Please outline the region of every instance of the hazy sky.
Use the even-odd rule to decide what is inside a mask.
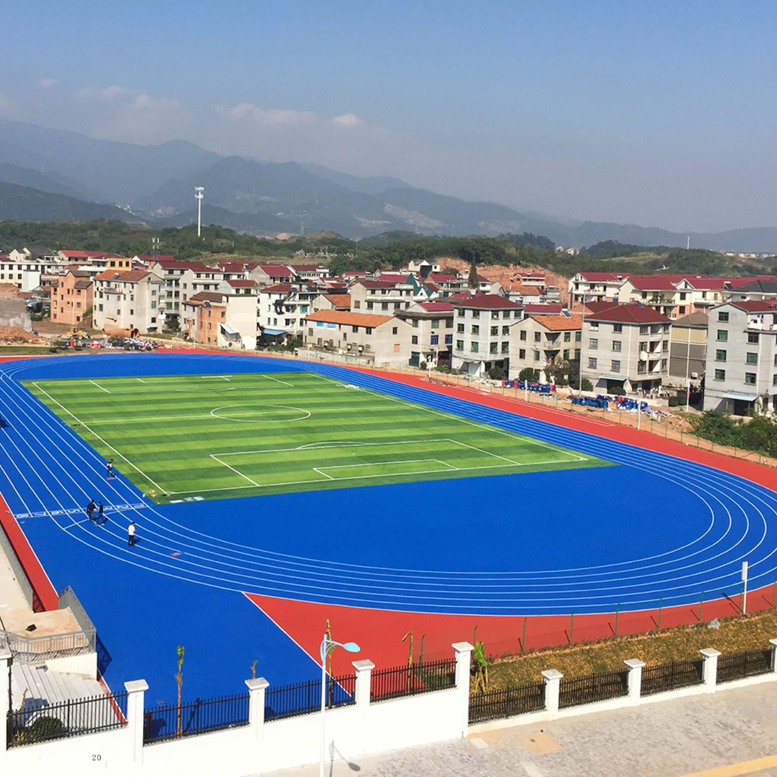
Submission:
[[[777,33],[775,0],[567,0],[493,0],[481,3],[434,0],[375,2],[368,0],[191,0],[187,5],[145,0],[121,4],[99,0],[1,2],[4,52],[0,66],[0,116],[97,136],[150,144],[182,137],[219,152],[249,155],[270,161],[312,161],[356,174],[390,174],[436,191],[471,199],[485,199],[563,217],[656,225],[678,230],[716,230],[777,223]]]

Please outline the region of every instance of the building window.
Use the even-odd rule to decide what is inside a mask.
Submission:
[[[394,335],[398,334],[398,327],[393,327],[392,330],[392,334]]]
[[[534,335],[534,342],[541,342],[541,333],[539,332],[535,332]]]
[[[411,337],[411,344],[416,345],[418,344],[418,337],[414,335],[414,336]]]
[[[566,342],[570,342],[571,340],[571,332],[567,331],[563,333],[563,341]]]
[[[617,352],[621,352],[622,348],[622,341],[617,340],[613,340],[612,343],[612,351]]]
[[[489,348],[489,352],[494,354],[498,352],[498,343],[496,342],[491,342]]]
[[[522,360],[526,358],[526,353],[525,349],[519,349],[519,359],[521,359]]]
[[[437,335],[432,335],[431,338],[431,345],[438,345],[439,343],[439,336]]]
[[[575,334],[575,342],[577,343],[581,343],[582,341],[582,332],[578,330]]]
[[[464,341],[462,340],[457,340],[456,343],[456,349],[459,350],[464,350]]]
[[[745,384],[751,385],[755,385],[757,378],[756,373],[751,373],[747,372],[749,373],[745,373]]]
[[[461,322],[457,324],[457,333],[464,333],[465,329],[465,324]]]
[[[479,318],[480,316],[480,311],[476,310],[473,310],[472,313],[472,317],[475,318]]]
[[[596,369],[597,367],[597,359],[595,358],[589,358],[588,361],[588,368],[591,369]]]
[[[520,340],[522,341],[526,341],[527,339],[527,334],[525,330],[521,330],[520,333]]]
[[[474,341],[471,344],[471,351],[474,352],[478,352],[479,350],[479,346],[478,342]]]
[[[589,339],[589,348],[593,350],[599,349],[598,348],[598,339],[596,338],[593,338]]]
[[[446,345],[450,345],[453,343],[453,339],[452,335],[445,335],[445,343]]]
[[[720,311],[719,313],[718,311],[718,316],[717,320],[720,322],[728,322],[729,320],[729,314],[728,312]]]
[[[748,352],[746,355],[746,363],[754,365],[758,363],[758,353]]]
[[[509,351],[509,341],[503,341],[501,345],[501,352],[504,353],[508,353]]]
[[[621,333],[623,328],[621,324],[613,324],[613,332],[616,333]]]
[[[644,325],[640,326],[639,333],[641,335],[648,334],[649,332],[649,327]]]
[[[725,362],[727,359],[727,351],[722,349],[717,349],[715,353],[715,360]]]
[[[373,310],[374,308],[374,304],[372,301],[368,301],[367,300],[366,305],[367,310]]]
[[[471,330],[471,334],[474,335],[478,335],[479,333],[479,325],[472,325]]]
[[[748,341],[747,339],[748,344],[758,344],[759,342],[759,333],[749,332],[748,335]]]
[[[616,372],[620,372],[621,368],[621,364],[620,360],[612,360],[611,365],[611,371]]]
[[[728,333],[727,330],[717,330],[717,340],[723,342],[727,342],[728,336],[727,338]]]
[[[491,315],[491,318],[497,320],[499,319],[499,312],[497,311],[493,311]]]
[[[590,326],[591,331],[597,331],[599,330],[599,326],[598,322],[592,322],[591,321]]]
[[[774,374],[773,377],[773,385],[776,386],[777,386],[777,374]]]
[[[497,326],[492,326],[490,329],[490,335],[494,337],[499,335],[499,327]]]
[[[439,328],[439,319],[432,319],[431,322],[431,328],[434,329]]]

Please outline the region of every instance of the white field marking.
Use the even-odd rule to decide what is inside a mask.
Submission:
[[[79,424],[90,432],[117,456],[123,460],[147,480],[164,494],[169,493],[148,476],[119,451],[108,443],[83,422],[68,409],[65,407],[45,390],[40,387],[36,381],[32,383],[53,402],[69,415]]]
[[[294,385],[282,380],[276,378],[264,373],[256,373],[259,377],[263,377],[267,379],[272,380],[281,384],[291,387],[295,387]]]
[[[434,438],[436,439],[416,440],[406,440],[379,442],[374,442],[348,441],[327,443],[325,442],[308,444],[289,448],[271,449],[265,449],[219,453],[214,455],[221,456],[283,452],[288,452],[300,450],[311,450],[310,445],[316,446],[313,450],[344,447],[357,447],[380,446],[429,443],[450,442],[457,442],[448,438]]]
[[[438,459],[428,459],[406,460],[394,460],[378,462],[371,462],[328,466],[315,468],[312,469],[321,474],[326,475],[324,470],[353,468],[357,467],[376,466],[382,466],[398,464],[435,462],[442,465],[442,469],[428,469],[406,473],[397,473],[398,476],[421,474],[444,471],[459,470],[460,468]],[[355,476],[356,477],[391,477],[397,475],[390,475],[383,473],[377,475]],[[335,477],[331,479],[354,479],[348,478]]]
[[[325,478],[327,478],[330,480],[335,480],[335,478],[321,471],[319,468],[313,467],[313,471]]]
[[[488,429],[494,432],[529,444],[554,450],[571,457],[575,460],[587,461],[588,457],[578,455],[562,449],[564,446],[555,445],[551,443],[544,443],[528,436],[516,434],[485,423],[467,419],[453,412],[437,411],[417,403],[391,396],[365,386],[364,390],[375,396],[433,414],[441,417],[448,418],[472,426]],[[336,383],[334,379],[321,375],[316,375],[323,380]]]
[[[140,378],[137,378],[136,380],[141,383],[144,384],[147,382]]]
[[[301,413],[306,414],[298,418],[286,419],[268,419],[260,417],[255,419],[230,418],[226,416],[217,415],[217,411],[226,410],[235,407],[244,407],[246,404],[237,404],[217,407],[210,411],[211,416],[218,419],[246,423],[286,423],[305,420],[311,416],[310,411],[300,408],[290,406],[276,405],[264,405],[264,407],[270,407],[294,410]]]
[[[231,470],[241,477],[247,480],[255,486],[257,487],[261,487],[259,484],[230,465],[225,462],[221,461],[217,456],[211,454],[211,458],[215,459],[217,461]]]
[[[507,457],[496,454],[492,452],[488,451],[482,449],[460,441],[455,441],[460,445],[490,456],[521,466],[523,465]],[[564,451],[559,451],[562,453]]]
[[[212,376],[208,375],[200,376],[200,380],[223,380],[229,382],[232,377],[231,375],[227,376],[221,375]]]
[[[105,392],[110,394],[111,392],[93,380],[91,380],[88,382],[92,384],[95,386]]]

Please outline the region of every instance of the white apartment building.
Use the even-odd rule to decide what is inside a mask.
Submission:
[[[568,290],[570,307],[575,305],[593,301],[600,302],[618,301],[620,288],[624,281],[628,278],[628,274],[623,274],[604,272],[581,272],[574,275],[569,281]]]
[[[512,325],[510,339],[509,379],[516,379],[525,367],[540,370],[542,382],[549,382],[545,370],[547,366],[560,362],[579,362],[581,353],[582,333],[582,317],[574,314],[553,314],[549,315],[529,315]]]
[[[405,310],[397,313],[397,318],[409,322],[412,328],[409,365],[418,367],[422,362],[435,366],[439,360],[450,367],[454,336],[454,307],[449,301],[441,300],[415,303]]]
[[[414,285],[406,281],[384,281],[358,280],[350,285],[349,290],[352,302],[352,311],[357,312],[381,315],[392,315],[397,311],[406,309],[413,303]]]
[[[297,336],[304,327],[304,319],[313,309],[313,302],[319,295],[318,290],[306,283],[280,283],[260,289],[258,294],[257,323],[262,332],[274,336],[285,333],[292,336]]]
[[[635,303],[610,305],[594,303],[588,306],[595,311],[587,314],[583,320],[582,333],[582,353],[581,374],[592,382],[596,391],[608,393],[622,389],[627,393],[638,391],[648,392],[658,390],[669,375],[671,320],[652,308]]]
[[[164,289],[164,281],[161,275],[152,270],[134,270],[123,272],[107,270],[94,277],[93,316],[94,327],[109,333],[113,332],[138,333],[154,333],[164,326],[164,318],[159,301]]]
[[[412,329],[410,324],[394,317],[332,310],[322,310],[307,316],[303,333],[304,348],[343,358],[350,356],[368,360],[377,366],[399,367],[408,364]]]
[[[455,324],[454,343],[452,358],[452,367],[472,376],[484,376],[494,367],[501,367],[507,375],[509,369],[511,325],[523,317],[523,306],[497,295],[478,295],[467,299],[459,299],[451,300],[456,312],[454,320]]]
[[[707,356],[704,390],[704,410],[719,410],[737,415],[746,415],[751,412],[774,415],[777,411],[777,299],[765,300],[750,300],[725,303],[711,310],[708,329]]]

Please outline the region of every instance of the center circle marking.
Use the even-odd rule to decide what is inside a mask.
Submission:
[[[217,407],[210,411],[210,415],[218,419],[243,423],[274,423],[298,421],[305,420],[311,416],[310,411],[292,406],[280,405],[259,405],[243,403]]]

